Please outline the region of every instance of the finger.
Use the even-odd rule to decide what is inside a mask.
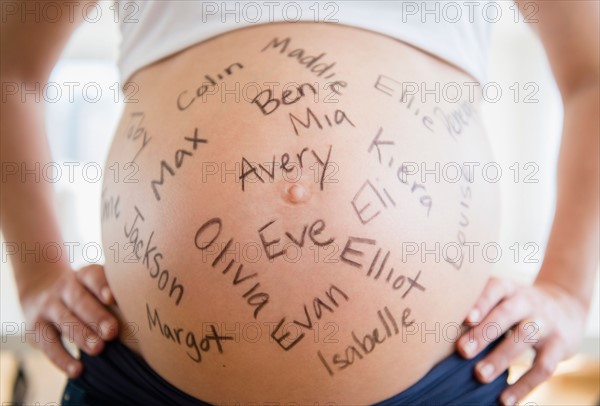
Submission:
[[[493,381],[509,367],[511,362],[522,354],[532,346],[532,342],[528,339],[529,333],[527,323],[520,323],[511,330],[511,334],[506,337],[482,360],[477,363],[475,367],[475,375],[482,383],[488,383]]]
[[[53,322],[62,335],[70,341],[74,342],[79,348],[90,354],[97,354],[103,349],[103,342],[97,334],[91,328],[87,326],[71,312],[67,306],[61,300],[54,300],[49,306],[47,315],[48,321]]]
[[[113,296],[106,279],[103,266],[93,264],[82,268],[76,272],[77,279],[81,281],[99,300],[108,305],[115,303]]]
[[[537,352],[532,368],[520,378],[517,382],[505,389],[500,398],[503,405],[513,405],[519,400],[523,398],[529,393],[538,385],[550,377],[555,370],[563,355],[561,347],[557,342],[549,341],[541,348]]]
[[[459,340],[458,347],[463,356],[470,358],[475,356],[486,346],[497,339],[514,325],[528,316],[531,311],[531,307],[530,303],[524,295],[514,295],[502,301],[486,316],[482,322],[463,335]]]
[[[65,372],[71,379],[76,377],[82,372],[82,366],[81,362],[70,355],[63,345],[60,336],[60,334],[53,324],[46,322],[41,324],[42,339],[38,344],[39,347],[56,366]]]
[[[67,307],[80,319],[87,325],[94,329],[101,337],[107,340],[114,338],[116,336],[118,323],[116,319],[90,292],[87,288],[80,284],[78,280],[74,280],[63,291],[62,298]]]
[[[491,277],[485,287],[481,295],[467,316],[465,321],[469,323],[476,323],[483,319],[504,297],[509,296],[515,291],[515,284],[510,280]]]

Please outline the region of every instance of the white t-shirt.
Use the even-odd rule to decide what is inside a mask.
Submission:
[[[461,68],[481,83],[486,81],[487,61],[491,22],[498,18],[499,5],[492,1],[297,1],[209,1],[189,0],[175,1],[161,0],[141,1],[119,0],[119,20],[122,36],[119,63],[122,82],[126,81],[138,69],[209,38],[240,27],[271,22],[288,21],[314,21],[338,23],[359,27],[391,36],[437,56]]]

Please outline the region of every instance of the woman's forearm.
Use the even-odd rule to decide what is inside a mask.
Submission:
[[[543,44],[563,99],[564,111],[563,134],[558,166],[557,201],[553,225],[541,270],[537,279],[539,283],[550,282],[559,286],[578,299],[587,308],[593,292],[593,281],[598,261],[598,207],[599,203],[598,190],[599,176],[598,172],[599,118],[599,37],[598,2],[576,1],[542,1],[528,2],[517,0],[518,5],[523,9],[531,3],[537,8],[537,23],[532,26],[537,32]]]
[[[52,22],[21,19],[17,15],[0,25],[0,68],[3,93],[0,108],[0,155],[2,166],[2,178],[0,200],[0,224],[6,241],[12,244],[13,252],[10,259],[15,269],[14,274],[29,331],[34,330],[40,333],[28,339],[46,354],[52,362],[73,378],[82,372],[81,363],[68,352],[60,339],[61,335],[93,356],[103,350],[104,340],[113,339],[118,333],[118,320],[104,307],[114,303],[101,266],[91,265],[72,273],[67,256],[45,258],[53,252],[46,249],[54,244],[61,247],[63,243],[54,207],[52,184],[40,172],[51,159],[44,123],[43,105],[40,94],[25,93],[26,90],[43,88],[66,40],[77,24],[65,18]],[[69,4],[59,3],[66,9]]]
[[[597,80],[595,83],[582,85],[580,89],[563,98],[564,102],[564,127],[558,165],[557,194],[557,202],[553,225],[541,270],[537,278],[537,282],[552,282],[559,285],[581,301],[587,309],[591,300],[598,262],[599,230],[599,137],[599,101],[600,87]]]
[[[1,144],[2,176],[2,191],[0,199],[1,208],[0,213],[2,231],[6,242],[11,245],[11,261],[15,270],[15,277],[20,293],[28,288],[31,283],[53,271],[69,269],[68,258],[62,255],[57,259],[45,257],[43,248],[53,244],[58,244],[62,247],[62,239],[54,207],[52,186],[41,173],[41,168],[52,160],[44,128],[43,105],[34,101],[33,94],[26,95],[30,100],[22,101],[20,92],[7,96],[1,108],[2,117],[0,134]],[[32,88],[35,84],[15,81],[3,78],[3,83],[10,81],[20,89],[24,86]]]
[[[40,94],[67,40],[83,18],[77,12],[72,19],[69,13],[70,2],[58,1],[57,5],[61,8],[58,19],[51,20],[43,18],[23,18],[20,13],[9,14],[0,26],[0,78],[3,90],[1,108],[0,135],[2,170],[0,224],[5,239],[16,251],[11,257],[16,281],[21,294],[34,282],[54,271],[64,270],[69,267],[68,257],[44,258],[44,248],[48,243],[63,244],[54,208],[52,184],[39,172],[51,159],[44,123],[44,107]],[[35,88],[38,94],[32,93]]]

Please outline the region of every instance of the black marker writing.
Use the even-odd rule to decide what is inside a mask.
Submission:
[[[166,289],[171,281],[168,293],[168,297],[175,297],[175,302],[178,306],[183,298],[184,290],[184,286],[178,282],[177,277],[173,277],[170,271],[163,268],[162,260],[165,258],[162,253],[156,246],[151,243],[154,236],[153,230],[147,238],[140,235],[138,220],[143,223],[145,219],[138,207],[134,205],[135,216],[130,226],[125,225],[124,230],[124,234],[128,241],[133,247],[133,254],[138,261],[142,261],[148,272],[151,277],[157,280],[157,286],[162,291]]]
[[[308,52],[301,48],[294,49],[288,52],[288,47],[290,44],[291,39],[289,37],[282,40],[276,37],[267,44],[260,52],[264,52],[269,49],[278,50],[280,54],[284,54],[289,58],[296,59],[298,63],[317,76],[317,77],[327,79],[333,79],[336,75],[333,69],[337,62],[323,62],[326,57],[326,52],[315,56],[305,54]],[[327,83],[327,87],[333,92],[339,95],[343,94],[339,90],[340,87],[345,88],[348,84],[342,80],[336,80]]]
[[[140,145],[131,162],[135,162],[135,161],[144,148],[148,145],[152,138],[148,136],[148,131],[144,128],[143,123],[145,117],[145,113],[141,112],[135,112],[130,114],[130,122],[127,128],[126,133],[126,138],[131,141],[139,143]]]
[[[395,171],[396,179],[403,185],[408,186],[411,194],[418,197],[419,204],[426,209],[427,217],[430,214],[433,203],[433,198],[429,195],[425,185],[409,178],[410,174],[408,166],[404,163],[397,164],[399,161],[393,155],[393,147],[397,144],[392,140],[382,138],[383,129],[381,126],[367,149],[367,153],[376,155],[379,164],[387,167]],[[359,218],[364,225],[375,218],[379,212],[365,218],[363,213],[367,208],[369,204],[365,206],[356,206],[358,198],[364,191],[368,192],[372,191],[377,194],[377,198],[383,207],[387,207],[385,200],[389,200],[392,206],[396,205],[391,192],[387,189],[383,188],[380,194],[375,188],[373,183],[368,180],[361,187],[351,202]],[[371,198],[368,202],[377,202]]]
[[[102,192],[101,197],[101,221],[103,222],[112,218],[119,219],[120,214],[120,210],[119,206],[120,202],[120,196],[108,196],[106,187]]]
[[[421,269],[417,272],[416,276],[412,277],[406,275],[406,270],[401,273],[392,266],[388,268],[386,266],[392,262],[390,258],[391,251],[385,251],[380,247],[373,255],[373,247],[376,247],[376,240],[354,237],[349,237],[340,255],[340,260],[360,270],[367,269],[365,276],[371,278],[375,281],[380,280],[391,285],[393,290],[399,290],[405,287],[402,291],[402,299],[406,298],[409,293],[414,289],[424,292],[426,288],[418,281],[421,274]],[[371,261],[365,261],[365,252],[362,250],[369,250]]]
[[[205,75],[206,82],[203,82],[196,90],[194,95],[189,95],[187,90],[185,90],[178,95],[176,104],[178,109],[181,111],[188,109],[194,102],[198,98],[202,98],[207,96],[207,92],[216,86],[217,86],[217,82],[211,75]],[[238,62],[230,65],[220,73],[216,75],[218,81],[220,82],[224,81],[227,77],[232,75],[236,71],[243,69],[243,65]]]
[[[273,92],[269,89],[264,90],[254,97],[251,103],[256,105],[259,108],[263,115],[269,115],[275,112],[282,104],[285,106],[292,105],[298,102],[310,93],[314,96],[317,96],[317,91],[314,86],[308,83],[304,83],[297,86],[287,86],[285,91],[283,91],[280,99],[273,97]],[[318,102],[317,97],[313,101]]]
[[[367,333],[358,334],[354,331],[351,332],[351,344],[347,345],[343,352],[339,353],[335,353],[331,356],[325,356],[321,351],[317,351],[317,356],[327,372],[331,376],[335,375],[335,371],[340,371],[346,369],[370,354],[386,341],[396,336],[404,329],[413,325],[416,319],[408,320],[411,316],[411,309],[407,307],[401,312],[400,324],[386,305],[382,310],[377,310],[377,326]]]
[[[229,340],[234,340],[232,336],[219,335],[217,328],[213,323],[209,325],[210,332],[200,339],[193,331],[186,331],[181,327],[174,327],[161,321],[159,314],[157,309],[151,310],[149,305],[146,302],[146,312],[150,331],[157,328],[164,338],[176,344],[187,348],[186,353],[190,359],[197,363],[202,362],[202,353],[206,353],[210,351],[212,346],[221,354],[223,354],[223,342]]]
[[[316,320],[321,320],[324,316],[325,310],[329,313],[333,313],[335,309],[339,307],[342,299],[349,301],[348,295],[338,287],[332,284],[329,289],[325,292],[325,298],[315,297],[312,301],[312,306],[304,304],[303,309],[303,316],[291,320],[294,324],[305,329],[313,329],[313,314]],[[271,336],[280,347],[286,351],[288,351],[296,345],[305,337],[305,333],[301,333],[293,339],[290,338],[290,332],[281,330],[287,317],[282,317],[273,331],[272,330]]]
[[[287,240],[300,248],[303,248],[305,244],[307,232],[308,230],[308,236],[313,245],[321,247],[331,245],[336,240],[332,237],[328,238],[320,236],[326,226],[325,222],[319,219],[310,224],[305,224],[301,231],[295,234],[286,230],[285,235]],[[263,248],[268,258],[271,260],[284,254],[285,250],[281,249],[276,251],[277,245],[281,242],[281,238],[274,238],[271,236],[267,236],[267,229],[272,227],[277,220],[271,220],[261,227],[258,231]],[[274,232],[269,231],[270,235]]]
[[[230,238],[225,245],[219,245],[219,252],[213,260],[211,264],[212,268],[220,268],[223,275],[232,274],[232,286],[237,287],[238,285],[244,289],[241,297],[246,300],[247,305],[254,307],[253,317],[256,319],[261,311],[269,302],[269,294],[258,289],[261,288],[260,282],[255,282],[258,277],[258,273],[246,270],[243,264],[237,264],[234,259],[227,261],[225,257],[229,248],[234,242],[233,238]],[[199,250],[204,251],[217,242],[222,230],[222,220],[219,218],[212,218],[204,223],[197,231],[194,240],[194,244]],[[223,262],[227,263],[223,269]]]
[[[325,156],[324,152],[318,152],[314,149],[304,148],[298,153],[294,154],[285,153],[280,155],[273,155],[270,162],[262,164],[256,164],[251,162],[243,155],[241,159],[241,175],[239,176],[241,187],[244,192],[246,188],[246,183],[253,183],[257,182],[264,183],[275,180],[276,176],[276,168],[281,168],[281,174],[282,176],[296,170],[300,178],[303,170],[306,166],[305,153],[310,152],[317,166],[318,180],[320,187],[320,191],[324,189],[325,180],[328,173],[328,169],[332,166],[330,163],[332,149],[332,145],[330,145]]]
[[[150,184],[155,196],[156,200],[161,201],[161,196],[158,187],[163,185],[166,179],[165,177],[167,173],[173,178],[176,174],[176,170],[180,169],[186,157],[192,157],[199,144],[203,144],[209,142],[205,139],[198,138],[198,128],[196,128],[193,135],[190,137],[184,137],[184,140],[191,143],[191,149],[188,144],[188,149],[182,148],[177,149],[174,155],[174,169],[173,164],[169,164],[166,160],[161,160],[160,165],[160,180],[151,180]]]

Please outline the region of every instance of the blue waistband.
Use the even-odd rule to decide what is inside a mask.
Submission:
[[[75,380],[69,380],[63,394],[62,405],[66,406],[127,405],[159,406],[165,405],[204,406],[209,404],[188,395],[172,385],[160,376],[141,358],[130,350],[119,341],[107,342],[103,352],[98,356],[89,356],[82,352],[82,360],[85,372]],[[478,405],[485,406],[498,404],[497,400],[501,392],[507,385],[507,370],[491,383],[483,384],[476,380],[473,374],[474,365],[492,349],[497,342],[493,342],[474,359],[466,360],[456,353],[451,355],[439,363],[417,383],[397,395],[377,404],[377,406],[416,405],[432,406],[437,405]]]
[[[377,403],[376,406],[414,405],[433,406],[445,406],[449,405],[456,406],[482,406],[501,405],[498,400],[501,393],[507,386],[508,370],[504,371],[492,382],[484,384],[477,380],[474,374],[474,365],[485,357],[501,340],[501,338],[489,345],[479,354],[475,358],[467,360],[455,352],[437,364],[421,379],[416,383],[402,392],[384,401]]]

